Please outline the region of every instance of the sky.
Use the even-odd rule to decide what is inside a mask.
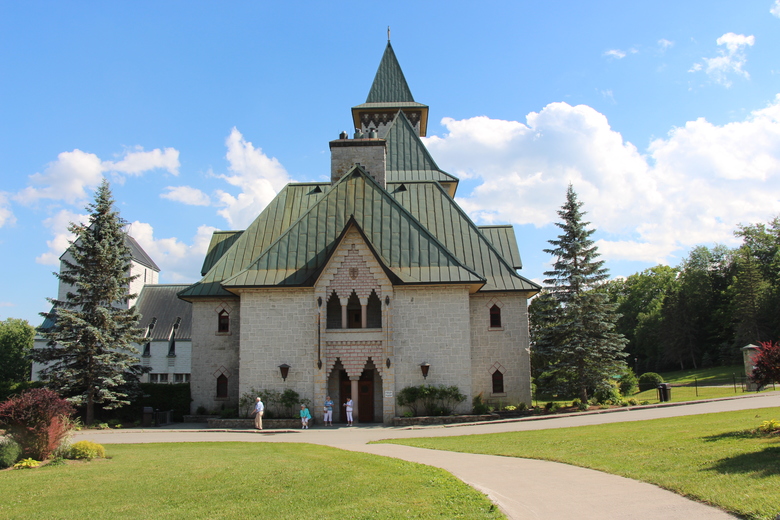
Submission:
[[[555,224],[569,184],[576,190],[611,276],[626,276],[658,264],[678,265],[695,245],[738,245],[734,232],[739,224],[766,222],[780,213],[780,0],[717,1],[471,2],[268,2],[262,1],[0,2],[0,319],[22,318],[37,326],[57,291],[58,258],[69,245],[68,223],[84,220],[87,206],[103,177],[108,178],[121,217],[130,223],[130,232],[161,268],[160,283],[196,282],[210,237],[214,230],[244,229],[287,182],[329,180],[329,141],[352,129],[350,108],[365,101],[391,29],[391,42],[416,101],[430,106],[427,146],[440,168],[462,179],[455,198],[477,224],[514,224],[523,261],[522,275],[541,283],[553,259],[543,251],[560,232]]]

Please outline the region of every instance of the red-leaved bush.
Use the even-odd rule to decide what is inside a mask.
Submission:
[[[19,444],[22,450],[23,456],[33,458],[37,460],[45,460],[60,444],[68,436],[71,426],[70,417],[75,411],[72,405],[53,391],[45,388],[39,388],[27,391],[0,404],[0,428],[6,429],[6,434]]]
[[[768,385],[774,382],[780,382],[780,343],[771,341],[760,342],[760,347],[757,355],[753,361],[754,368],[749,378],[760,387]]]

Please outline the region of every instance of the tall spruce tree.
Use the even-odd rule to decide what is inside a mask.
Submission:
[[[540,334],[534,341],[534,347],[538,354],[550,361],[548,372],[556,379],[567,382],[567,386],[576,392],[583,402],[587,402],[589,393],[598,387],[607,383],[610,377],[619,373],[625,366],[625,338],[614,330],[618,317],[615,304],[610,302],[608,294],[601,285],[609,276],[603,260],[597,260],[599,255],[596,247],[590,237],[595,231],[586,229],[590,222],[583,222],[584,213],[573,188],[570,184],[567,191],[566,202],[558,212],[562,221],[555,224],[563,230],[556,240],[548,241],[553,247],[544,251],[554,256],[553,270],[545,272],[545,282],[551,295],[557,302],[558,306],[547,306],[541,320],[547,324],[539,328]]]
[[[86,206],[90,213],[88,225],[70,224],[69,229],[76,237],[63,259],[61,272],[54,274],[70,288],[64,300],[48,299],[53,305],[52,313],[41,313],[55,323],[52,328],[41,333],[49,340],[46,347],[33,350],[33,360],[46,364],[40,375],[42,380],[78,406],[84,406],[86,424],[94,422],[96,403],[109,410],[127,404],[127,387],[138,381],[138,351],[131,343],[142,341],[137,328],[139,316],[134,308],[128,308],[130,276],[131,254],[126,242],[122,219],[113,208],[113,201],[108,182],[104,180],[96,192],[94,202]]]

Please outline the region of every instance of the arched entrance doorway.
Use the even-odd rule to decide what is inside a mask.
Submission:
[[[352,382],[341,363],[337,361],[331,373],[328,384],[330,394],[337,406],[334,406],[334,422],[346,423],[346,413],[343,405],[350,396],[357,405],[357,413],[354,417],[356,423],[367,423],[382,422],[382,380],[381,375],[369,357],[357,383],[357,397],[352,395]]]

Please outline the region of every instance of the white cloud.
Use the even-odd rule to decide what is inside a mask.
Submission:
[[[674,42],[666,39],[661,39],[657,42],[661,50],[666,50],[674,46]]]
[[[770,9],[770,13],[776,17],[780,18],[780,0],[775,0],[775,1],[771,8]]]
[[[165,169],[174,176],[178,175],[178,168],[180,167],[179,156],[179,151],[172,148],[165,148],[164,150],[156,149],[146,152],[140,147],[135,147],[133,151],[126,151],[121,160],[114,162],[105,160],[102,164],[104,171],[123,173],[131,175],[140,175],[147,171],[157,169]]]
[[[94,189],[101,181],[105,172],[112,172],[136,175],[155,169],[164,169],[175,175],[178,174],[179,161],[178,156],[179,152],[171,148],[167,148],[163,151],[156,149],[146,153],[137,147],[135,151],[126,151],[120,161],[101,161],[97,155],[76,149],[71,152],[61,152],[56,160],[48,164],[42,173],[35,173],[29,177],[31,185],[16,194],[15,199],[25,204],[32,204],[41,199],[50,199],[74,204],[87,199],[86,189]]]
[[[276,158],[266,156],[260,148],[255,148],[251,142],[245,140],[237,129],[233,128],[226,141],[230,174],[217,176],[233,186],[240,188],[241,192],[235,196],[225,191],[219,190],[216,195],[224,209],[217,211],[235,229],[241,229],[247,226],[291,179],[286,171]]]
[[[618,49],[612,49],[612,50],[605,51],[603,55],[610,58],[620,59],[624,58],[627,54],[623,51]]]
[[[0,229],[7,224],[12,226],[16,221],[16,219],[11,209],[10,210],[9,194],[4,192],[0,192]]]
[[[526,124],[480,117],[463,120],[443,119],[447,134],[426,139],[426,144],[444,170],[480,181],[471,193],[458,196],[458,201],[475,220],[484,223],[508,222],[542,227],[558,220],[556,212],[564,200],[567,185],[571,182],[585,205],[588,220],[610,239],[598,242],[604,258],[662,262],[677,250],[701,243],[734,243],[733,231],[738,223],[765,221],[780,212],[780,94],[772,105],[752,113],[746,120],[719,126],[700,118],[670,132],[666,138],[654,140],[644,155],[612,129],[604,115],[587,106],[553,103],[527,116]]]
[[[209,206],[211,203],[209,196],[200,190],[189,186],[177,186],[179,187],[169,186],[164,189],[169,190],[165,193],[161,193],[160,197],[189,205],[202,206]]]
[[[216,228],[208,226],[200,226],[190,245],[186,244],[175,237],[163,238],[158,239],[154,237],[154,230],[151,224],[134,221],[128,226],[128,233],[134,238],[161,269],[161,278],[168,282],[177,283],[192,282],[200,278],[200,269],[208,248],[211,237]]]
[[[71,222],[75,223],[84,224],[88,223],[89,216],[85,214],[80,214],[67,210],[61,210],[53,216],[43,221],[44,226],[49,229],[54,237],[46,242],[48,251],[37,257],[35,262],[45,265],[59,265],[59,258],[66,250],[75,237],[68,229]]]
[[[731,77],[735,75],[749,79],[749,73],[743,68],[747,60],[745,49],[756,44],[754,35],[747,36],[730,32],[723,35],[716,40],[717,45],[724,47],[718,50],[719,55],[712,58],[702,58],[703,63],[695,63],[688,72],[697,72],[703,70],[716,82],[727,87],[732,85]]]

